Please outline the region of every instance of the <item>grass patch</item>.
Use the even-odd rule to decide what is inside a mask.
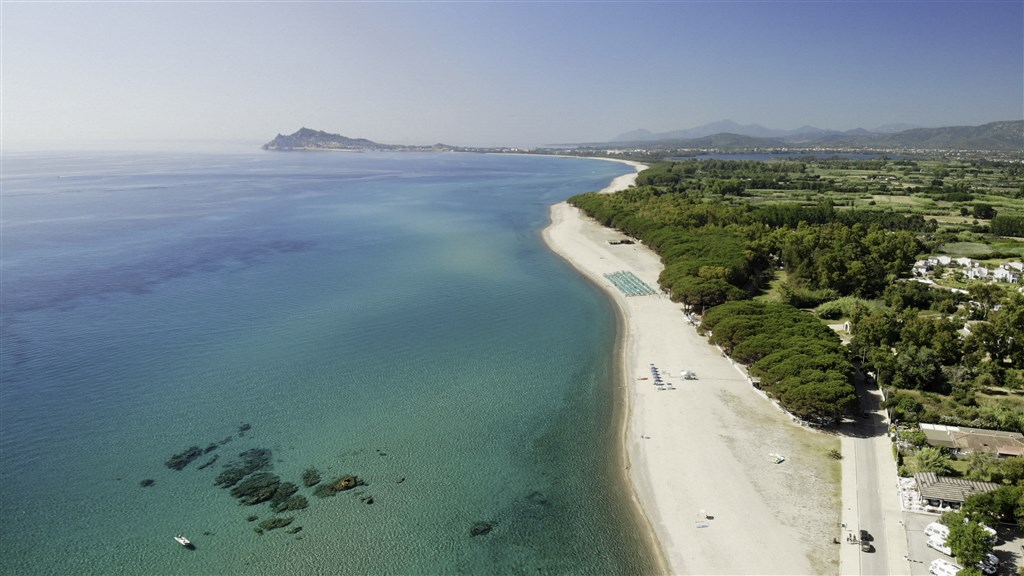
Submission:
[[[965,460],[950,460],[950,467],[952,470],[954,476],[965,476],[969,470],[969,463]]]
[[[989,245],[978,242],[953,242],[942,245],[937,252],[951,256],[964,257],[972,257],[980,255],[984,255],[989,253],[993,250]]]
[[[780,270],[781,271],[776,271],[775,276],[770,282],[767,290],[762,294],[755,297],[754,300],[769,302],[782,302],[781,294],[778,287],[785,283],[788,278],[787,272]]]

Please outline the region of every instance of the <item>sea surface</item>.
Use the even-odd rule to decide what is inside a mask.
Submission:
[[[612,384],[616,322],[609,300],[545,247],[540,237],[551,204],[580,192],[598,189],[631,167],[589,159],[469,154],[289,153],[244,150],[213,153],[4,153],[0,213],[0,572],[6,574],[346,574],[532,573],[617,574],[651,572],[651,560],[614,455],[619,432],[612,412],[617,396]],[[253,448],[270,449],[272,473],[299,486],[308,508],[275,515],[266,503],[246,507],[213,481],[222,470]],[[356,474],[366,485],[322,499],[300,481],[309,466],[321,471],[324,483]],[[193,445],[209,451],[179,471],[164,462]],[[292,525],[259,534],[257,524],[274,516],[293,517]],[[171,538],[183,532],[197,547],[187,551]],[[492,531],[471,537],[471,529],[482,522]]]

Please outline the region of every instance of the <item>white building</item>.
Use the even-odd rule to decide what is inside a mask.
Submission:
[[[967,277],[973,280],[981,280],[988,279],[990,276],[989,270],[983,267],[977,266],[968,269],[965,273]]]
[[[992,279],[1003,282],[1016,283],[1020,281],[1021,273],[1006,264],[1003,264],[992,272]]]

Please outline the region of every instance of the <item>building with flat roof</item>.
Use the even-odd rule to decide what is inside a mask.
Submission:
[[[1024,455],[1024,435],[1016,432],[1008,432],[964,427],[922,423],[918,426],[925,435],[928,444],[932,446],[947,448],[959,453],[984,452],[1003,458]]]

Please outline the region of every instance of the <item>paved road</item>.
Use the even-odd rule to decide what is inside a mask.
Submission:
[[[861,400],[861,411],[868,416],[849,421],[842,426],[843,470],[842,494],[843,502],[842,520],[846,535],[857,537],[861,528],[871,533],[874,553],[861,552],[859,546],[843,545],[840,555],[840,572],[845,575],[867,575],[910,574],[911,569],[907,560],[907,540],[901,517],[902,513],[896,488],[896,469],[891,452],[891,442],[887,434],[888,423],[881,405],[881,394],[875,389],[869,389],[858,383],[858,395]]]
[[[871,406],[873,395],[861,392],[862,406],[870,416],[854,425],[856,431],[854,441],[856,472],[857,477],[858,529],[867,530],[873,537],[874,553],[861,553],[860,562],[860,574],[882,575],[891,573],[888,561],[888,546],[886,530],[881,503],[884,496],[880,484],[882,477],[877,464],[879,455],[877,451],[878,447],[877,436],[885,433],[885,425],[880,415],[874,412],[877,407],[877,399]]]

